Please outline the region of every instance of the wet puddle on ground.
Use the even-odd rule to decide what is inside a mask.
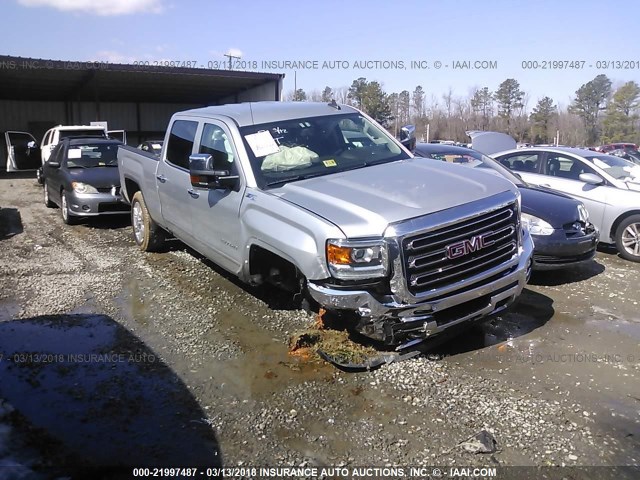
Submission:
[[[214,345],[233,345],[227,359],[217,359],[213,356],[205,358],[203,352],[193,351],[167,357],[175,370],[188,377],[190,384],[202,385],[207,389],[217,390],[218,394],[229,395],[238,399],[259,399],[297,383],[330,377],[336,370],[316,356],[310,357],[290,355],[287,340],[279,333],[272,332],[260,326],[260,322],[267,321],[269,316],[276,314],[266,306],[261,305],[250,315],[242,312],[234,302],[224,309],[217,304],[215,314],[208,314],[208,307],[215,304],[213,300],[206,299],[206,291],[203,299],[199,299],[203,316],[193,320],[206,323],[202,340]],[[153,283],[154,279],[129,279],[123,287],[123,292],[116,300],[123,314],[141,328],[146,340],[152,344],[160,339],[154,329],[154,323],[159,321],[157,315],[159,306],[144,298],[144,293]],[[184,265],[169,256],[160,255],[153,258],[154,267],[166,268],[171,266],[173,270],[193,268],[193,265]],[[172,286],[187,293],[195,286],[179,272],[171,274]],[[241,289],[222,278],[207,285],[212,290],[218,287],[224,288],[227,294],[234,295]],[[213,315],[211,320],[206,319],[207,315]]]
[[[270,394],[275,390],[286,388],[294,382],[298,383],[330,375],[334,371],[326,363],[318,360],[289,355],[288,344],[281,339],[275,338],[272,333],[259,327],[250,319],[235,311],[228,311],[218,317],[220,329],[228,335],[229,339],[239,346],[243,353],[241,357],[232,360],[216,362],[208,369],[218,381],[223,381],[229,390],[244,398],[258,398]]]
[[[467,370],[475,371],[480,375],[498,375],[509,381],[541,394],[548,392],[551,397],[563,391],[586,409],[586,414],[602,431],[615,432],[618,438],[625,438],[630,448],[640,452],[640,391],[638,387],[638,366],[640,362],[639,325],[633,321],[623,319],[608,311],[598,309],[590,315],[578,317],[555,311],[541,294],[526,290],[519,305],[514,312],[481,325],[442,347],[441,353],[451,356],[447,360],[465,364]],[[575,414],[584,415],[582,409]]]

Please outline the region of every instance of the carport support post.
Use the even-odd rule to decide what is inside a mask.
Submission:
[[[73,124],[73,102],[70,100],[66,100],[65,103],[65,122],[68,126]]]
[[[140,144],[142,140],[141,133],[141,123],[140,106],[140,102],[136,102],[136,119],[137,137],[137,141],[136,143]]]
[[[101,121],[101,119],[100,106],[101,106],[98,93],[96,89],[95,109],[95,121]]]

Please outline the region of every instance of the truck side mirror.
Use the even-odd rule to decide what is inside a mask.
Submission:
[[[239,175],[233,175],[227,170],[213,170],[213,159],[211,155],[207,154],[194,154],[189,157],[189,165],[191,185],[196,188],[203,189],[236,189],[239,183]]]
[[[416,146],[415,127],[414,125],[406,125],[400,129],[399,139],[402,144],[409,150],[413,152]]]

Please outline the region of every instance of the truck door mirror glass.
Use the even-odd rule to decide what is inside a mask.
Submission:
[[[407,125],[402,127],[399,134],[399,140],[408,150],[413,151],[416,145],[415,126],[411,125]]]
[[[205,189],[236,189],[239,183],[239,176],[230,174],[229,170],[214,170],[212,156],[208,154],[194,154],[189,157],[189,165],[191,185],[196,188]]]

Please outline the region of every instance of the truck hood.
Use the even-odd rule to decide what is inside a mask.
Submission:
[[[270,192],[292,203],[323,217],[337,226],[350,238],[374,236],[382,236],[389,224],[444,210],[491,196],[506,191],[516,191],[515,185],[503,178],[483,172],[421,158],[405,160],[289,183]]]

